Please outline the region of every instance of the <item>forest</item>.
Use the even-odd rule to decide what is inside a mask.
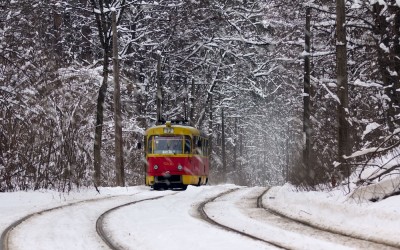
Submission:
[[[162,99],[162,116],[166,119],[186,119],[209,135],[212,154],[210,182],[254,186],[280,185],[287,182],[306,189],[331,188],[340,183],[349,182],[351,176],[358,173],[357,185],[366,185],[399,175],[400,43],[400,2],[396,0],[313,0],[307,1],[253,0],[2,0],[0,8],[0,191],[51,189],[66,191],[80,187],[116,185],[114,78],[118,75],[120,84],[120,104],[124,177],[125,185],[144,185],[144,169],[143,151],[136,146],[142,142],[144,130],[156,123],[156,98]],[[372,167],[376,169],[365,177],[358,174]],[[116,16],[116,32],[112,31],[112,14]],[[119,57],[113,57],[113,44],[117,49]],[[118,61],[118,71],[113,68],[113,62]],[[161,91],[157,92],[157,83],[161,84]],[[114,33],[118,42],[112,42]]]

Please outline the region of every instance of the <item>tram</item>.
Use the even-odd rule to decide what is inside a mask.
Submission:
[[[146,161],[146,177],[145,184],[153,188],[154,190],[176,188],[186,189],[188,185],[196,185],[198,186],[207,184],[209,172],[209,145],[208,138],[200,131],[194,127],[182,124],[177,124],[176,122],[166,121],[165,124],[155,126],[150,128],[145,131],[144,146]]]

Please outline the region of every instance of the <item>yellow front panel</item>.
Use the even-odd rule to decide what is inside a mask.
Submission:
[[[197,176],[186,175],[182,175],[182,183],[185,185],[197,185],[199,181],[199,177]]]
[[[154,185],[154,178],[155,180],[154,176],[147,176],[146,174],[146,185],[149,186]]]

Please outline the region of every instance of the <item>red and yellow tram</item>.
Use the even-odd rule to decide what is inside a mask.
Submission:
[[[145,142],[146,172],[146,185],[151,187],[155,190],[173,188],[181,188],[186,189],[187,185],[204,185],[208,183],[209,165],[209,146],[207,137],[197,129],[193,127],[184,125],[173,124],[168,120],[164,125],[160,125],[149,128],[145,132]]]

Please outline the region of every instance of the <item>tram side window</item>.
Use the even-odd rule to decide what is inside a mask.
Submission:
[[[196,135],[193,139],[193,154],[199,154],[198,145],[198,139],[199,139]]]
[[[204,155],[205,154],[204,147],[204,138],[201,138],[201,154]]]
[[[185,138],[184,153],[186,154],[190,154],[191,152],[191,140],[190,136],[187,136],[186,134]]]
[[[149,137],[149,138],[147,142],[147,149],[148,151],[146,152],[151,153],[152,153],[153,149],[152,144],[153,146],[152,141],[154,136],[153,136]]]
[[[203,146],[203,152],[206,157],[208,154],[208,140],[206,139],[204,139]]]
[[[202,141],[203,141],[202,144],[202,152],[204,156],[208,156],[209,154],[209,142],[207,138],[203,138]]]
[[[200,137],[195,137],[195,150],[194,150],[195,152],[193,153],[201,155],[203,154],[202,146],[203,144],[202,142],[202,138]]]

